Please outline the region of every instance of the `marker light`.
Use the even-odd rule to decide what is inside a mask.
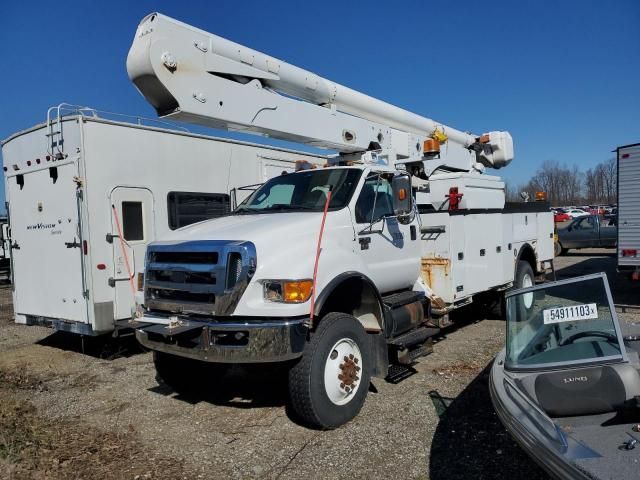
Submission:
[[[287,303],[304,303],[310,298],[313,286],[313,280],[268,280],[263,282],[264,294],[264,298],[269,301]]]
[[[426,155],[434,155],[439,153],[440,151],[440,142],[437,140],[433,138],[428,138],[424,140],[423,145],[423,153]]]
[[[451,211],[454,210],[458,210],[460,205],[460,201],[464,194],[459,193],[458,187],[450,187],[449,194],[444,196],[449,200],[449,205],[448,209]]]
[[[535,201],[546,201],[547,197],[547,195],[545,191],[539,191],[535,193]]]
[[[637,255],[637,249],[622,249],[621,252],[623,257],[636,257]]]
[[[310,162],[306,160],[296,160],[295,163],[295,171],[298,172],[298,171],[314,169],[316,168],[316,166]]]
[[[144,282],[144,273],[140,272],[139,272],[137,276],[137,287],[138,291],[142,291],[143,290]]]
[[[402,188],[398,190],[398,199],[401,201],[405,200],[406,196],[406,189]]]
[[[104,270],[106,269],[106,265],[104,263],[100,263],[96,265],[97,269],[100,270]]]

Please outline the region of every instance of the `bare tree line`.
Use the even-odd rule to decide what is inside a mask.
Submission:
[[[506,186],[507,201],[521,201],[520,192],[526,192],[533,201],[535,197],[535,192],[546,191],[548,201],[555,206],[579,205],[588,204],[608,204],[617,202],[617,165],[616,160],[612,158],[584,171],[580,170],[576,165],[570,167],[564,166],[557,161],[546,160],[528,182],[514,188],[510,185]]]

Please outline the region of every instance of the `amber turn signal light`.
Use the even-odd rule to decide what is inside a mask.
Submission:
[[[294,281],[288,280],[269,280],[264,282],[264,295],[265,299],[276,302],[293,303],[304,303],[310,298],[313,287],[313,280],[298,280]]]
[[[302,280],[304,281],[288,282],[290,281],[284,282],[284,301],[289,303],[301,303],[305,302],[310,298],[312,290],[313,282],[310,280]]]

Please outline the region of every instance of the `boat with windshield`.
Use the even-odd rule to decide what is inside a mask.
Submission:
[[[528,454],[549,473],[557,478],[570,479],[640,478],[640,363],[638,355],[640,348],[640,325],[620,323],[617,317],[605,273],[600,273],[581,277],[542,284],[510,292],[507,296],[506,347],[497,356],[491,369],[490,390],[493,405],[501,421],[513,437]]]

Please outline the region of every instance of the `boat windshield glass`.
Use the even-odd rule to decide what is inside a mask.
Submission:
[[[246,199],[233,213],[238,214],[249,214],[298,211],[320,211],[324,209],[329,189],[332,193],[329,208],[333,210],[344,208],[349,202],[361,176],[361,170],[356,168],[328,168],[324,169],[315,169],[280,175],[268,181]]]
[[[600,274],[563,281],[552,282],[535,287],[519,290],[507,296],[507,337],[505,367],[509,369],[528,369],[555,368],[564,366],[623,360],[624,350],[619,326],[606,284],[606,276]]]

